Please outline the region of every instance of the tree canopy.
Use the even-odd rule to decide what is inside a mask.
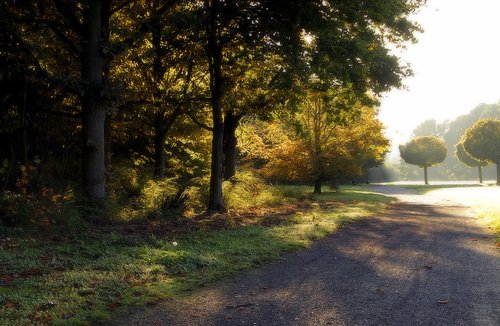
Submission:
[[[416,165],[421,168],[424,168],[424,174],[425,184],[428,184],[427,172],[427,168],[443,162],[447,154],[447,149],[444,140],[438,138],[433,136],[421,136],[423,137],[418,137],[411,140],[407,143],[399,146],[401,158],[408,164]]]
[[[412,42],[421,28],[410,18],[425,0],[323,1],[248,0],[240,1],[210,0],[168,1],[88,0],[76,1],[43,0],[39,1],[0,1],[0,62],[5,69],[0,76],[3,88],[0,137],[4,145],[0,150],[2,191],[20,191],[16,181],[30,170],[32,185],[21,191],[37,197],[37,191],[45,187],[57,193],[70,192],[73,199],[98,209],[105,208],[108,201],[130,204],[148,182],[162,183],[170,180],[180,192],[196,187],[209,193],[200,195],[209,211],[224,211],[223,180],[230,180],[248,151],[237,143],[241,122],[258,121],[277,130],[290,128],[291,121],[297,133],[285,137],[303,142],[309,159],[314,158],[314,174],[320,179],[342,175],[357,175],[365,167],[382,159],[387,141],[381,135],[375,107],[380,94],[401,84],[403,78],[411,74],[410,69],[389,51],[390,47]],[[319,130],[312,125],[318,121],[322,124]],[[366,137],[372,128],[374,138]],[[364,128],[357,120],[367,122]]]
[[[500,162],[500,120],[486,119],[476,122],[474,125],[467,129],[464,135],[463,145],[465,150],[476,159],[483,161],[492,162],[497,165],[497,184],[500,184],[499,176],[498,174]]]
[[[320,193],[322,184],[327,181],[344,180],[361,176],[366,169],[383,160],[384,156],[388,149],[389,143],[383,133],[382,123],[376,118],[376,111],[373,105],[367,105],[354,101],[348,105],[350,111],[341,108],[353,99],[346,98],[350,92],[343,92],[326,94],[315,92],[309,92],[299,105],[300,110],[283,120],[276,121],[264,127],[259,123],[251,122],[245,125],[247,137],[242,141],[246,146],[245,155],[247,164],[256,168],[258,172],[267,178],[289,182],[310,182],[315,184],[315,193]]]

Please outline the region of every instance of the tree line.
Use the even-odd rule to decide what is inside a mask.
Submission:
[[[89,207],[105,207],[113,171],[121,162],[145,168],[151,166],[156,181],[175,176],[179,189],[197,176],[209,175],[207,211],[224,212],[223,181],[234,177],[237,162],[244,163],[269,178],[280,178],[287,173],[290,180],[314,180],[316,192],[321,191],[321,182],[342,175],[359,174],[362,169],[380,163],[387,146],[376,116],[377,99],[382,92],[401,85],[401,80],[412,72],[389,51],[389,44],[401,46],[414,40],[420,27],[409,18],[426,1],[420,0],[328,1],[230,0],[94,0],[76,1],[54,0],[22,1],[2,0],[0,6],[1,117],[0,137],[3,145],[0,151],[3,192],[29,188],[33,173],[46,174],[52,183],[63,184],[80,178],[80,186],[73,187]],[[265,146],[248,151],[259,140]],[[252,131],[238,137],[237,130]],[[287,160],[297,162],[295,172]],[[246,138],[251,144],[237,144]],[[282,137],[284,143],[276,142],[275,137]]]
[[[465,130],[459,142],[454,145],[456,158],[465,165],[469,167],[477,168],[478,174],[479,182],[483,184],[482,168],[490,164],[495,164],[497,173],[497,185],[500,185],[500,120],[496,119],[481,119]],[[408,143],[404,144],[399,147],[401,157],[406,163],[419,166],[424,169],[424,182],[428,185],[428,174],[427,169],[432,166],[442,163],[445,159],[447,155],[447,146],[443,139],[430,135],[432,136],[422,136],[411,139]]]

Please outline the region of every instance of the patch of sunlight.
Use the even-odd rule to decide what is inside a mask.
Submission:
[[[452,188],[445,188],[431,191],[427,193],[429,195],[454,202],[471,207],[482,222],[489,226],[497,235],[497,243],[500,243],[500,187],[495,186],[491,187],[480,186],[478,187]]]

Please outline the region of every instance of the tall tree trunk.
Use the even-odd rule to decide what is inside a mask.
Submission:
[[[426,166],[424,166],[424,177],[425,185],[426,185],[430,184],[428,182],[428,167]]]
[[[322,189],[322,178],[317,178],[316,180],[315,178],[314,185],[314,192],[312,193],[317,194],[321,194],[322,192],[321,187]]]
[[[106,116],[104,130],[104,137],[105,159],[105,166],[107,170],[111,164],[112,154],[112,116],[110,112],[106,114]]]
[[[221,102],[223,94],[222,61],[222,48],[217,39],[218,34],[217,27],[217,14],[218,0],[213,0],[211,4],[210,0],[205,0],[205,5],[208,15],[206,22],[207,34],[207,54],[209,65],[212,115],[213,127],[212,138],[211,171],[208,210],[209,212],[225,212],[223,201],[222,187],[223,177],[223,130],[222,109]]]
[[[26,118],[27,116],[26,112],[27,106],[27,85],[28,83],[27,74],[25,71],[24,80],[24,85],[23,100],[21,116],[22,138],[22,163],[27,165],[28,161],[28,151],[29,147],[28,143],[27,124]]]
[[[156,178],[160,180],[164,179],[165,175],[165,167],[166,161],[165,148],[166,134],[167,134],[164,130],[162,117],[157,115],[155,118],[155,137],[154,141],[155,157],[155,163],[154,174]]]
[[[483,183],[482,170],[482,168],[479,164],[478,169],[479,181],[481,185]]]
[[[92,203],[103,207],[105,196],[105,147],[104,134],[107,109],[104,99],[105,93],[105,87],[104,76],[106,61],[103,55],[103,45],[107,40],[102,40],[103,32],[102,17],[109,16],[105,9],[109,9],[109,2],[105,0],[89,0],[84,11],[83,26],[81,68],[83,92],[82,101],[82,124],[83,146],[83,188],[85,197]]]
[[[497,186],[500,185],[500,164],[498,163],[496,163],[497,171]]]
[[[223,163],[224,175],[224,180],[228,180],[235,175],[237,151],[237,145],[236,130],[239,125],[239,122],[242,117],[241,115],[234,115],[230,109],[225,115],[223,129],[223,145],[224,159]]]

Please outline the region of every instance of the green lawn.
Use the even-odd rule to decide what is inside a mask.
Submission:
[[[0,325],[46,324],[83,325],[105,320],[125,307],[134,304],[154,304],[159,300],[180,294],[234,273],[280,258],[286,253],[308,247],[313,241],[323,237],[343,225],[374,214],[383,209],[390,198],[355,187],[347,187],[338,193],[329,192],[318,196],[312,196],[303,189],[288,189],[306,195],[296,206],[295,213],[263,215],[254,219],[250,218],[246,223],[229,223],[161,236],[142,232],[105,232],[98,230],[86,230],[79,234],[68,237],[61,234],[49,234],[42,236],[24,231],[2,229],[0,234],[8,233],[8,237],[0,238]]]

